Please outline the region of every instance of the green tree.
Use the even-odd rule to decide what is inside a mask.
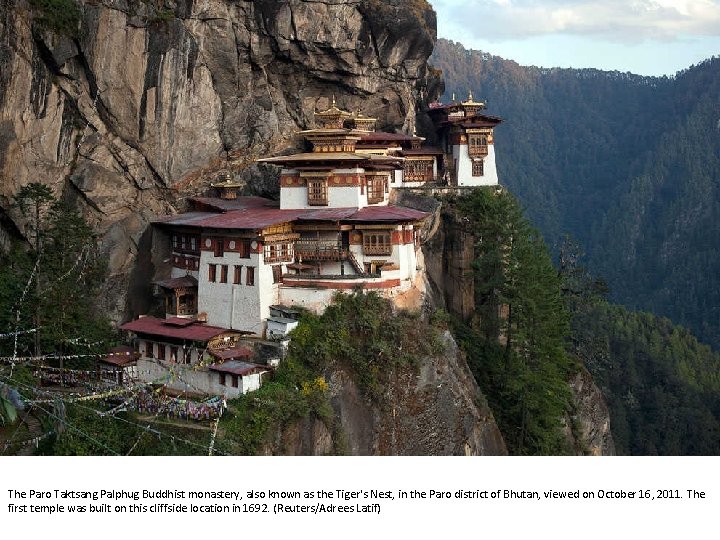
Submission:
[[[509,193],[477,188],[472,194],[448,202],[458,222],[465,223],[474,240],[475,257],[472,270],[475,278],[475,315],[468,324],[458,324],[456,329],[477,379],[488,398],[510,450],[517,454],[557,454],[567,452],[561,420],[570,407],[570,394],[566,378],[576,367],[565,351],[565,341],[568,331],[568,316],[562,301],[559,278],[539,233],[529,225],[516,201]]]
[[[97,352],[105,349],[112,335],[109,323],[104,317],[96,313],[93,303],[103,281],[106,264],[100,256],[96,235],[85,219],[66,203],[55,199],[47,186],[32,183],[20,190],[15,202],[29,219],[30,248],[16,245],[1,259],[0,274],[4,285],[0,293],[0,322],[8,331],[37,329],[34,333],[24,333],[17,336],[17,346],[14,340],[2,340],[0,347],[8,354],[18,352],[26,354],[32,351],[37,355],[41,352],[63,354]],[[86,343],[103,342],[99,348],[89,350]]]

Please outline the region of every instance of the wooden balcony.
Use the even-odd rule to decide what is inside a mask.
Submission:
[[[338,242],[328,241],[298,241],[295,245],[295,258],[305,260],[331,260],[336,261],[345,260],[347,257],[348,250],[343,248]]]
[[[469,147],[468,152],[471,157],[484,157],[488,155],[488,145],[473,145]]]

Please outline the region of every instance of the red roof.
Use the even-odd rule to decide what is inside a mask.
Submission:
[[[359,210],[346,220],[355,222],[372,221],[387,221],[391,222],[398,221],[420,221],[428,217],[429,213],[416,210],[404,207],[396,206],[369,206]]]
[[[188,219],[186,214],[165,217],[157,222],[168,225],[178,225],[207,228],[250,230],[259,230],[270,226],[292,221],[306,210],[283,210],[276,208],[264,208],[260,207],[229,211],[222,213],[194,213],[193,217]]]
[[[119,367],[124,367],[134,363],[137,361],[138,355],[132,347],[124,345],[111,348],[107,355],[101,359],[101,362]]]
[[[178,327],[185,327],[190,325],[196,322],[192,319],[180,317],[171,317],[166,319],[165,320],[165,324]]]
[[[208,369],[215,371],[225,373],[230,373],[230,374],[243,376],[258,371],[268,371],[267,367],[237,360],[229,360],[224,362],[210,365]]]
[[[239,358],[249,358],[255,355],[252,350],[248,348],[244,347],[233,347],[221,350],[208,351],[211,355],[220,360],[227,360]]]
[[[339,221],[348,218],[358,211],[356,207],[345,207],[343,208],[337,208],[317,209],[305,210],[302,214],[298,216],[298,220],[305,221]]]
[[[396,206],[371,206],[359,210],[355,208],[289,209],[265,208],[251,208],[220,213],[206,214],[192,220],[185,219],[184,214],[179,214],[176,220],[169,218],[161,222],[170,225],[183,225],[204,228],[246,230],[259,230],[274,225],[298,220],[305,221],[415,221],[426,218],[428,214],[407,208]]]
[[[144,317],[120,326],[122,330],[131,331],[136,333],[194,341],[207,341],[214,337],[226,333],[239,333],[239,332],[218,327],[207,325],[193,321],[192,324],[182,327],[175,326],[167,323],[167,320],[153,317]]]

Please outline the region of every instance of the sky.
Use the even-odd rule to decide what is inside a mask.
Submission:
[[[714,55],[720,55],[720,0],[430,0],[438,15],[438,36],[460,42],[466,48],[480,50],[514,60],[523,65],[582,68],[589,67],[648,75],[671,75]]]

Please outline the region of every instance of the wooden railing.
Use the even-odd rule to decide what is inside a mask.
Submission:
[[[349,249],[343,247],[340,242],[326,241],[309,241],[305,240],[296,242],[295,247],[295,256],[297,260],[314,260],[349,261],[357,273],[362,276],[366,275],[364,269]]]
[[[297,259],[318,260],[341,260],[345,259],[347,250],[343,250],[341,245],[337,242],[329,241],[298,241],[295,245],[295,255]]]

